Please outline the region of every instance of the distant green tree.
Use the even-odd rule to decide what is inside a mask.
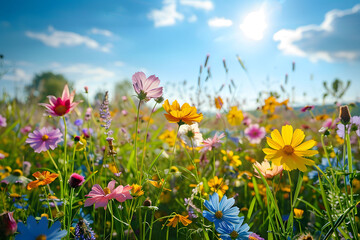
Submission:
[[[351,84],[351,82],[349,79],[346,83],[341,80],[336,78],[331,84],[330,83],[328,87],[328,83],[324,81],[323,84],[324,87],[326,91],[323,95],[323,102],[328,96],[332,96],[337,101],[341,99],[349,88]]]
[[[36,74],[32,80],[32,83],[26,87],[26,91],[27,91],[29,97],[34,97],[38,98],[39,101],[42,102],[46,101],[47,97],[47,96],[51,95],[58,96],[60,97],[62,93],[63,89],[66,84],[69,84],[68,80],[61,74],[57,74],[50,72],[42,72],[44,73]]]
[[[127,79],[125,79],[120,82],[117,82],[115,86],[115,100],[118,101],[119,101],[122,96],[136,95],[135,94],[135,93],[132,89],[132,83]]]

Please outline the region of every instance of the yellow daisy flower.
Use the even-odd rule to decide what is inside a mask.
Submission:
[[[227,115],[228,122],[233,126],[240,125],[242,121],[244,118],[243,114],[241,110],[238,110],[237,106],[232,106],[228,114]]]
[[[200,122],[203,118],[203,117],[202,113],[198,114],[197,111],[196,107],[192,106],[191,106],[187,103],[184,104],[180,107],[179,103],[176,100],[170,105],[168,100],[166,100],[163,105],[163,107],[167,113],[168,114],[164,114],[167,120],[171,123],[178,123],[179,125],[186,124],[191,125],[195,122]]]
[[[316,163],[312,160],[303,157],[309,157],[319,153],[317,150],[308,150],[316,145],[316,143],[313,139],[302,143],[305,137],[304,131],[297,129],[293,132],[293,128],[290,124],[282,127],[282,134],[276,129],[271,132],[271,138],[267,137],[267,142],[270,148],[264,148],[263,151],[266,155],[266,159],[278,166],[283,166],[284,170],[290,171],[296,169],[298,169],[303,172],[307,171],[306,165],[313,165]]]

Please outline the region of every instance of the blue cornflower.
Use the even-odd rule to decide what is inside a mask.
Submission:
[[[74,121],[74,125],[78,126],[82,126],[83,122],[83,120],[82,119],[78,119]]]
[[[17,236],[16,234],[15,240],[32,240],[39,239],[56,240],[60,240],[67,235],[67,231],[65,230],[61,230],[61,223],[57,220],[49,229],[48,226],[48,219],[45,217],[41,218],[41,219],[38,224],[33,216],[29,216],[27,219],[27,226],[25,226],[22,222],[18,223],[18,232],[20,232]]]
[[[92,224],[93,222],[92,218],[91,220],[91,215],[89,214],[85,214],[83,210],[83,208],[81,208],[78,215],[80,215],[80,218],[78,219],[74,219],[73,222],[72,226],[75,227],[76,225],[79,221],[79,220],[83,220],[84,222],[88,224]]]
[[[214,195],[210,195],[210,200],[205,200],[204,204],[209,211],[204,210],[202,215],[210,221],[215,223],[215,227],[217,228],[220,226],[229,226],[229,227],[234,224],[238,224],[241,222],[239,217],[238,216],[239,212],[240,212],[238,207],[233,207],[233,206],[235,202],[234,197],[229,199],[224,195],[219,204],[219,195],[216,193],[212,194]]]
[[[249,232],[250,227],[246,224],[242,225],[243,221],[244,221],[244,217],[240,217],[240,223],[235,225],[230,225],[232,226],[225,225],[216,229],[221,235],[220,234],[221,239],[226,240],[247,240],[249,239],[249,235],[253,232]]]

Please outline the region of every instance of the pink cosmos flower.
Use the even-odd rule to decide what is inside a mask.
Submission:
[[[205,140],[204,140],[202,144],[203,148],[199,150],[199,152],[206,153],[207,151],[211,151],[212,149],[220,147],[222,142],[221,139],[226,136],[224,135],[226,134],[222,133],[220,135],[216,135],[219,133],[216,133],[213,138],[208,138]]]
[[[62,137],[63,135],[60,131],[59,129],[48,129],[44,127],[40,130],[35,130],[31,133],[29,133],[26,143],[29,143],[32,148],[33,148],[35,152],[39,153],[50,149],[54,150],[57,147],[58,143],[62,142],[63,141]]]
[[[275,164],[270,165],[270,164],[266,159],[260,164],[259,162],[255,162],[254,165],[254,171],[255,175],[257,178],[261,178],[258,172],[255,167],[256,166],[260,171],[263,176],[267,179],[273,178],[275,176],[279,174],[283,171],[283,167],[274,165]]]
[[[0,116],[0,127],[6,127],[7,126],[6,119],[6,118],[1,115]]]
[[[336,125],[339,121],[339,119],[334,119],[334,120],[331,118],[326,119],[323,123],[322,126],[323,127],[330,129],[334,129],[336,126]]]
[[[85,202],[84,206],[87,207],[92,205],[95,204],[95,209],[99,207],[104,207],[106,211],[107,205],[109,200],[114,199],[115,199],[120,202],[124,202],[128,199],[132,199],[132,197],[129,191],[133,188],[132,187],[128,185],[124,187],[125,186],[119,185],[119,186],[115,188],[116,181],[114,180],[113,180],[108,183],[108,186],[103,189],[102,189],[100,185],[96,184],[92,187],[92,189],[88,195],[85,196],[89,197],[91,198],[86,199]]]
[[[26,134],[30,132],[32,128],[30,125],[28,125],[20,129],[20,131],[22,134]]]
[[[152,98],[158,98],[162,96],[163,92],[163,87],[158,87],[160,80],[154,75],[152,75],[147,78],[146,79],[146,75],[142,72],[136,72],[132,77],[133,86],[136,93],[137,93],[140,100],[144,100],[145,98],[146,102]]]
[[[68,113],[70,112],[82,101],[74,102],[73,101],[75,95],[75,91],[72,91],[70,95],[68,85],[65,85],[61,98],[57,98],[54,96],[48,96],[50,104],[43,103],[39,104],[46,108],[46,112],[50,115],[55,117],[58,116],[63,116]]]
[[[265,137],[266,133],[265,128],[263,127],[261,127],[257,124],[253,124],[246,128],[244,132],[246,136],[250,142],[252,144],[256,144],[260,143],[263,138]]]

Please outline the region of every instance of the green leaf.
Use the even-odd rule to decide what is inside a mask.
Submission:
[[[347,214],[357,205],[357,203],[347,209],[337,220],[334,225],[328,232],[325,236],[324,239],[325,240],[329,238],[335,230],[337,228],[338,228],[345,219]]]
[[[253,197],[253,198],[250,205],[247,216],[247,219],[251,219],[250,218],[253,212],[256,202],[256,197]]]

